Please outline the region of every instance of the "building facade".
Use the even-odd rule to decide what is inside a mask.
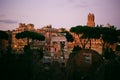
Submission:
[[[15,37],[17,33],[19,33],[25,31],[35,31],[34,26],[33,24],[27,24],[27,25],[23,23],[19,23],[19,27],[12,31],[12,47],[13,51],[17,52],[15,51],[19,52],[23,52],[23,49],[26,44],[27,46],[27,39],[26,38],[22,39],[16,39],[16,37]],[[29,41],[32,43],[32,40]]]
[[[19,52],[23,53],[24,46],[27,45],[27,40],[26,38],[22,39],[16,39],[15,35],[18,33],[28,30],[28,31],[32,31],[36,32],[45,36],[45,40],[43,41],[34,40],[30,40],[30,45],[31,49],[40,49],[42,48],[44,52],[44,55],[47,56],[51,57],[53,61],[54,60],[62,61],[64,59],[62,58],[68,59],[69,54],[67,48],[68,50],[68,45],[67,41],[65,37],[65,35],[61,34],[60,33],[61,29],[52,28],[52,25],[48,25],[38,29],[35,29],[33,24],[28,24],[26,25],[22,23],[21,24],[20,22],[19,27],[12,31],[12,47],[13,51]]]
[[[68,44],[66,39],[65,36],[61,35],[53,35],[51,39],[51,45],[50,43],[51,47],[51,50],[50,48],[51,53],[50,51],[53,62],[54,60],[58,60],[59,62],[63,62],[67,59],[68,59],[69,54],[68,51]]]

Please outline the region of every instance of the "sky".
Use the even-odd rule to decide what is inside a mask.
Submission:
[[[69,29],[72,27],[79,25],[86,25],[87,21],[87,16],[89,13],[93,13],[95,16],[95,24],[98,25],[105,25],[108,23],[115,26],[118,29],[120,29],[120,9],[119,3],[120,5],[120,0],[0,0],[0,30],[11,30],[16,29],[19,25],[17,24],[21,23],[30,24],[28,23],[34,24],[36,29],[41,28],[44,26],[49,25],[51,24],[53,28],[65,28]]]

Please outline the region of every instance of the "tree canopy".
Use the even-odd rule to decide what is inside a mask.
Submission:
[[[102,34],[101,32],[102,35],[102,39],[104,42],[105,43],[110,44],[108,45],[113,44],[115,44],[113,43],[119,42],[117,31],[116,29],[108,28],[105,27],[101,29]]]
[[[5,31],[1,31],[0,29],[0,39],[3,39],[8,40],[8,36],[9,37],[7,33]]]
[[[16,38],[18,39],[23,38],[30,38],[36,40],[41,40],[41,41],[45,40],[45,37],[41,34],[34,32],[29,31],[26,31],[16,34]]]
[[[25,31],[23,32],[17,33],[15,37],[18,39],[25,38],[27,38],[28,41],[27,42],[29,45],[29,39],[38,40],[42,41],[46,39],[45,38],[42,34],[35,32],[29,31]]]
[[[70,31],[78,35],[78,37],[82,46],[82,48],[85,48],[88,42],[92,43],[91,42],[91,39],[99,39],[101,35],[100,36],[100,31],[98,27],[92,27],[84,26],[78,25],[80,26],[72,27],[70,30]]]
[[[103,47],[111,47],[109,46],[115,43],[119,42],[120,38],[119,39],[120,31],[120,30],[116,30],[116,28],[114,28],[114,26],[107,28],[109,27],[104,27],[100,26],[94,27],[82,26],[81,25],[73,27],[69,30],[72,32],[78,35],[80,41],[82,46],[83,46],[84,49],[86,45],[90,40],[91,42],[91,39],[101,39],[101,41],[103,45]]]
[[[74,40],[73,36],[71,35],[72,34],[67,31],[63,31],[60,33],[65,33],[65,36],[68,42],[73,42]]]
[[[83,26],[79,25],[81,26],[72,27],[70,30],[70,31],[79,35],[80,34],[82,34],[81,38],[95,38],[93,39],[97,38],[96,39],[100,38],[100,32],[99,27],[93,27]]]

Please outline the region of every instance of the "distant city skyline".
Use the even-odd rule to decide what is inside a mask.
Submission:
[[[115,26],[118,29],[120,29],[120,8],[119,10],[120,4],[120,0],[102,0],[104,1],[98,0],[60,0],[0,0],[0,30],[12,30],[18,27],[18,24],[21,23],[29,24],[30,23],[35,25],[35,28],[42,28],[42,27],[50,24],[55,28],[65,28],[69,29],[72,27],[79,25],[86,25],[87,23],[87,17],[89,13],[93,13],[95,16],[95,25],[104,25],[104,26],[108,23]]]

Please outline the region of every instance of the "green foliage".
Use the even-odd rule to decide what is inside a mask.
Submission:
[[[23,38],[30,38],[36,40],[45,40],[45,37],[41,34],[34,32],[29,31],[26,31],[16,34],[16,38],[18,39]]]
[[[5,31],[1,31],[0,29],[0,39],[3,39],[8,40],[9,36],[8,35]]]
[[[82,25],[79,26],[73,27],[69,30],[72,32],[78,35],[80,41],[82,46],[82,48],[86,48],[87,43],[90,41],[91,44],[91,38],[92,39],[99,39],[101,37],[101,33],[99,27],[95,27],[81,26]],[[82,39],[85,39],[85,41],[82,41]],[[91,46],[90,44],[90,49],[91,47]]]
[[[43,51],[44,50],[41,49],[37,50],[38,52],[39,59],[42,59],[44,55]]]
[[[81,33],[85,32],[85,27],[80,25],[79,26],[73,27],[71,27],[70,31],[77,34],[81,34]]]
[[[65,36],[68,42],[73,42],[74,40],[73,36],[67,31],[63,30],[61,33],[65,33],[66,35]]]
[[[91,39],[101,39],[102,46],[103,48],[107,47],[111,47],[109,46],[112,45],[115,43],[120,42],[120,30],[115,30],[117,29],[113,26],[109,27],[110,28],[106,27],[99,26],[95,27],[90,27],[84,26],[78,25],[80,26],[72,27],[70,30],[70,31],[78,35],[80,41],[83,49],[84,47],[85,49],[86,44],[90,41],[91,44]],[[84,39],[86,40],[82,42],[82,39]]]
[[[72,52],[76,51],[80,51],[81,50],[81,46],[80,48],[78,45],[76,47],[75,45],[72,51]]]
[[[116,51],[120,51],[120,45],[117,45],[116,47]]]
[[[24,48],[24,52],[27,53],[30,51],[30,45],[25,45]]]
[[[99,67],[98,68],[98,69],[95,74],[94,76],[95,78],[91,80],[117,80],[115,79],[120,80],[120,74],[119,76],[120,68],[120,64],[116,61],[118,60],[112,60],[110,61],[109,61],[104,64],[103,64]]]
[[[86,38],[91,39],[99,39],[100,37],[100,32],[98,27],[85,27],[85,32],[84,30],[83,34],[81,38],[85,38],[86,40]]]
[[[7,51],[7,54],[11,54],[12,52],[12,48],[9,44],[7,47],[6,53]]]
[[[75,26],[77,27],[72,27],[70,30],[70,31],[75,33],[78,34],[82,34],[81,38],[86,38],[84,39],[89,38],[91,39],[92,38],[96,39],[100,38],[100,32],[99,27],[95,27],[81,26]]]
[[[113,44],[119,41],[118,37],[117,30],[112,28],[101,28],[102,39],[104,42],[109,44]]]
[[[66,37],[68,42],[73,42],[74,40],[73,36],[68,32],[66,32]]]
[[[110,48],[106,48],[104,51],[103,56],[106,58],[104,59],[111,60],[115,58],[115,54],[113,50]]]
[[[35,60],[37,59],[34,57],[32,56],[34,55],[20,54],[7,54],[9,55],[5,55],[1,57],[0,58],[0,72],[2,73],[0,77],[0,80],[66,80],[66,70],[63,66],[62,68],[59,62],[58,63],[58,64],[51,63],[47,64],[43,64],[40,59]],[[46,71],[46,67],[50,69],[48,69]]]
[[[26,31],[18,33],[14,36],[18,39],[27,38],[27,45],[29,45],[29,39],[38,40],[42,41],[45,40],[45,36],[43,36],[43,35],[36,32],[29,31]]]

